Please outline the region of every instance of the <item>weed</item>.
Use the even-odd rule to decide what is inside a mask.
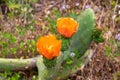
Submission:
[[[6,55],[10,53],[10,49],[8,48],[4,48],[6,49],[3,49],[1,53],[3,58],[5,58]]]
[[[104,41],[103,37],[102,36],[102,30],[98,29],[94,29],[93,32],[92,38],[94,42],[99,43]]]
[[[106,46],[105,49],[105,55],[109,57],[113,57],[112,50],[110,46]]]
[[[48,26],[47,26],[51,33],[55,33],[53,34],[57,33],[56,23],[56,19],[54,20],[50,20],[52,19],[48,16],[47,18],[46,16],[46,21],[49,23]]]
[[[48,29],[50,30],[51,33],[56,34],[57,32],[56,22],[58,18],[60,18],[61,16],[60,12],[57,9],[54,9],[52,10],[52,13],[54,15],[54,17],[53,16],[52,17],[50,15],[46,17],[46,19],[45,20],[49,23],[47,27],[48,27]],[[54,18],[53,20],[52,18]],[[52,19],[52,20],[51,20]]]
[[[28,46],[28,54],[29,52],[34,53],[35,51],[35,47],[36,43],[35,40],[28,40],[27,44]]]
[[[57,19],[61,17],[60,11],[58,11],[58,10],[54,8],[52,11],[52,13],[55,17]]]
[[[14,54],[16,54],[17,50],[17,48],[10,48],[10,51]]]
[[[26,31],[25,28],[20,29],[22,28],[19,26],[14,25],[16,26],[14,26],[15,30],[19,33],[17,34],[20,38],[20,36],[24,35]]]
[[[51,60],[49,60],[45,58],[42,58],[45,60],[43,60],[46,67],[47,65],[47,68],[53,68],[51,67],[55,66],[56,62],[56,58],[55,58]]]
[[[15,74],[9,71],[7,71],[3,73],[0,73],[0,75],[4,80],[8,79],[6,80],[19,80],[20,76],[20,73],[15,73]]]
[[[77,18],[79,14],[76,14],[76,12],[72,11],[68,14],[67,15],[67,16],[72,18],[76,20],[77,20]]]
[[[29,24],[25,26],[26,29],[32,31],[33,33],[34,29],[34,25],[35,21],[33,19]]]

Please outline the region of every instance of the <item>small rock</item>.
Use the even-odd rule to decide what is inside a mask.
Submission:
[[[81,76],[77,76],[76,79],[76,80],[80,80],[81,78]]]

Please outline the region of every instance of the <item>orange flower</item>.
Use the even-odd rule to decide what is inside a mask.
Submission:
[[[57,40],[55,35],[47,35],[49,36],[45,36],[40,38],[39,39],[36,45],[38,52],[48,59],[51,59],[55,57],[59,56],[60,51],[61,47],[61,40]]]
[[[65,37],[69,38],[70,37],[76,32],[78,27],[78,23],[72,18],[62,17],[64,18],[60,18],[57,20],[57,24],[58,32]]]

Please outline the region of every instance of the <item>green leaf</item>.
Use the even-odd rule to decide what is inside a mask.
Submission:
[[[20,8],[21,6],[21,4],[10,3],[9,2],[8,7],[12,9],[16,8]]]
[[[11,35],[10,41],[11,43],[15,43],[17,40],[15,36],[13,35]]]
[[[29,2],[34,3],[38,2],[38,0],[29,0]]]

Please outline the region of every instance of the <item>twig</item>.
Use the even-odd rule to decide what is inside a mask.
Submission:
[[[61,2],[63,1],[61,0],[59,0],[59,1],[53,4],[54,5],[49,5],[46,9],[46,7],[45,5],[42,9],[42,12],[41,9],[39,9],[36,11],[34,12],[38,13],[38,12],[42,13],[46,13],[47,11],[55,6]],[[43,6],[39,4],[37,4],[39,7],[40,8]],[[37,6],[36,8],[38,8]]]
[[[88,0],[85,0],[84,5],[83,3],[82,11],[84,9],[86,4],[87,4]]]
[[[3,19],[2,10],[0,6],[0,23],[4,22],[3,21]],[[0,25],[1,27],[1,23]]]
[[[101,25],[101,21],[103,16],[104,8],[103,9],[99,19],[98,26],[99,28]]]
[[[114,9],[113,18],[113,27],[115,27],[115,17],[116,15],[115,14],[118,2],[118,0],[116,0],[116,4]]]
[[[61,0],[55,3],[56,4],[51,5],[43,11],[45,14],[45,16],[49,16],[48,15],[47,11],[51,9],[55,6],[61,2],[63,1]]]
[[[58,4],[59,3],[63,1],[61,0],[61,1],[54,3],[56,4],[51,5],[47,8],[44,10],[46,11],[52,8]]]

